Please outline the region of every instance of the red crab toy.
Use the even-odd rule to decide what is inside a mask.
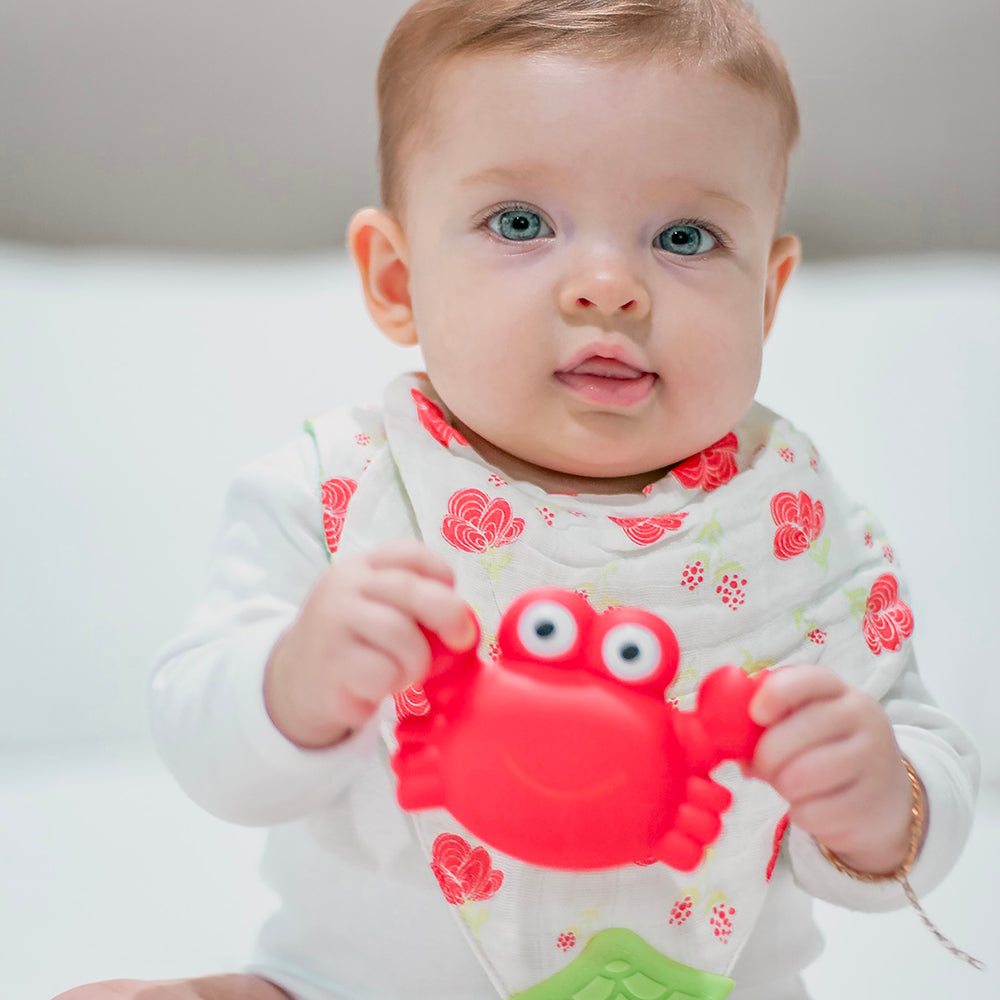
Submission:
[[[599,614],[577,593],[550,587],[524,592],[503,615],[498,633],[499,660],[483,663],[473,649],[456,655],[429,633],[435,663],[423,687],[431,708],[426,715],[402,719],[397,726],[398,748],[391,762],[398,778],[397,800],[406,811],[443,806],[471,832],[496,849],[535,865],[566,870],[589,870],[658,860],[683,871],[695,868],[721,831],[721,814],[731,805],[731,792],[707,776],[723,760],[749,759],[762,730],[748,716],[748,706],[763,677],[751,678],[735,666],[717,668],[702,681],[694,711],[684,713],[665,701],[664,693],[676,674],[680,652],[672,629],[658,617],[639,608],[615,608]]]

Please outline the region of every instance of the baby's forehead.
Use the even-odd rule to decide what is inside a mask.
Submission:
[[[700,67],[667,58],[636,60],[589,59],[573,54],[503,52],[467,53],[441,61],[426,78],[419,113],[409,124],[410,134],[400,149],[400,173],[405,176],[419,157],[465,157],[470,144],[478,144],[478,176],[488,174],[492,180],[519,180],[512,165],[529,164],[532,168],[566,158],[560,144],[581,154],[568,160],[567,170],[573,172],[595,167],[585,157],[589,151],[654,154],[655,138],[670,128],[680,146],[706,141],[716,142],[720,154],[727,153],[726,139],[731,136],[734,154],[758,159],[760,171],[780,175],[782,189],[788,161],[781,142],[778,110],[768,97],[743,85],[718,69]],[[745,141],[759,132],[766,141]],[[574,129],[564,129],[566,122],[576,123]],[[678,94],[670,89],[675,83],[681,87]]]
[[[588,76],[623,77],[637,90],[656,85],[656,78],[664,74],[681,76],[689,90],[728,94],[730,99],[715,103],[717,108],[759,104],[773,111],[776,125],[779,113],[776,100],[751,88],[721,69],[673,56],[637,60],[588,57],[574,53],[499,51],[464,53],[442,59],[429,68],[420,83],[421,98],[408,123],[414,145],[431,142],[456,111],[466,114],[513,113],[537,116],[540,107],[556,108],[557,113],[580,118],[581,128],[592,127],[595,119],[587,114],[600,109],[582,104],[579,87]],[[522,105],[503,104],[506,95],[472,85],[484,72],[495,74],[507,90],[517,92],[516,79],[526,79],[519,95],[525,99]],[[614,91],[601,95],[600,104],[616,103],[621,111],[620,121],[629,121],[629,95]],[[545,136],[538,136],[539,142],[544,146]]]

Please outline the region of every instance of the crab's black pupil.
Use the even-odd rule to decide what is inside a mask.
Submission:
[[[634,644],[629,644],[621,649],[621,654],[624,660],[629,661],[634,660],[640,653],[638,646]]]
[[[550,621],[545,621],[538,624],[535,630],[537,635],[542,638],[546,638],[552,635],[555,630],[555,625]]]

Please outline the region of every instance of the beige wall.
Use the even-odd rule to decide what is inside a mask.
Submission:
[[[0,238],[66,243],[110,243],[190,249],[273,252],[337,246],[352,208],[375,197],[373,75],[382,42],[408,0],[0,0]],[[805,120],[804,144],[793,166],[788,222],[803,235],[810,256],[963,248],[1000,249],[1000,3],[996,0],[887,0],[757,0],[762,19],[784,47],[799,89]]]

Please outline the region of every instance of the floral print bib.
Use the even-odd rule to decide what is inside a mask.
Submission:
[[[522,590],[545,583],[578,591],[599,611],[620,604],[643,606],[668,621],[681,645],[681,667],[666,697],[689,710],[700,678],[716,667],[733,662],[751,674],[783,663],[820,662],[879,699],[909,663],[913,619],[896,572],[893,552],[871,514],[842,495],[812,443],[783,419],[757,404],[729,434],[640,493],[615,497],[550,495],[529,483],[511,482],[481,459],[454,427],[426,376],[411,373],[388,385],[381,408],[328,416],[309,425],[319,453],[324,526],[331,559],[405,537],[421,539],[453,566],[458,590],[481,621],[481,657],[493,656],[499,615]],[[412,828],[448,906],[502,997],[515,996],[561,973],[599,933],[623,928],[672,961],[724,978],[732,970],[761,910],[787,825],[785,804],[769,786],[746,778],[730,763],[712,774],[735,795],[720,837],[695,872],[681,873],[655,863],[595,872],[570,872],[533,867],[478,841],[442,809],[413,815]],[[384,705],[383,728],[387,761],[396,718],[429,711],[419,686]]]

